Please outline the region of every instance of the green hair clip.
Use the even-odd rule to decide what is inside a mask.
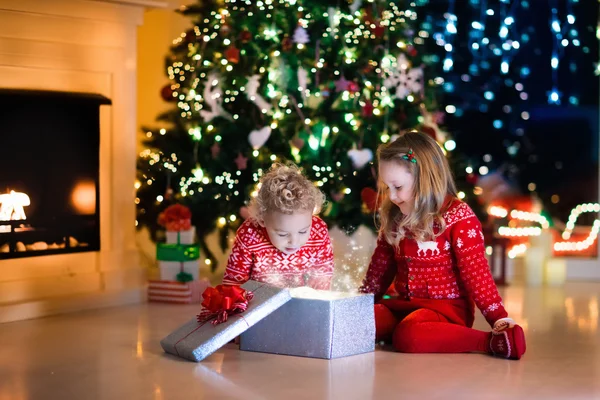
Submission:
[[[409,161],[413,163],[417,163],[417,161],[414,155],[412,148],[410,149],[409,149],[408,153],[404,155],[402,155],[402,158]]]

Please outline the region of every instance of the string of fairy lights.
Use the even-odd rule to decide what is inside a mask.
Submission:
[[[519,32],[516,22],[520,14],[524,17],[530,10],[530,0],[501,0],[495,7],[486,0],[468,0],[474,15],[479,15],[463,25],[468,27],[469,44],[467,49],[471,56],[471,62],[466,73],[460,78],[467,83],[474,76],[479,75],[481,71],[490,70],[495,60],[500,60],[498,73],[505,76],[516,67],[520,80],[506,79],[503,83],[519,91],[521,100],[526,101],[529,97],[524,88],[524,82],[531,74],[531,68],[526,58],[521,65],[515,66],[511,64],[516,55],[525,46],[531,44],[531,33],[526,30]],[[575,62],[561,62],[567,48],[571,47],[580,48],[582,52],[589,53],[589,48],[582,46],[573,8],[580,0],[565,0],[565,15],[559,15],[559,0],[550,0],[549,28],[552,33],[552,51],[548,61],[552,70],[552,83],[548,93],[548,104],[560,104],[563,94],[559,89],[559,71],[565,63],[572,74],[577,74],[577,66]],[[453,43],[457,34],[458,18],[454,10],[456,0],[448,0],[448,10],[444,16],[446,20],[443,30],[433,34],[437,44],[445,49],[445,57],[443,61],[443,71],[448,72],[453,71],[455,47]],[[483,100],[492,101],[495,97],[494,89],[483,93]],[[569,96],[569,104],[578,105],[579,99],[575,93]],[[443,87],[449,92],[454,90],[454,84],[448,83]],[[486,112],[489,105],[484,101],[480,106],[481,111]],[[501,129],[501,121],[494,121],[494,128]],[[499,20],[499,24],[487,23],[492,18]],[[457,107],[455,112],[460,114],[461,110]],[[497,31],[493,31],[491,27],[497,26]]]
[[[491,122],[493,130],[505,129],[509,132],[505,145],[508,156],[513,157],[518,154],[522,146],[518,138],[525,135],[525,122],[529,120],[532,96],[529,80],[532,76],[533,63],[539,63],[539,53],[535,53],[541,45],[538,38],[549,36],[544,32],[536,32],[531,24],[532,12],[548,9],[548,29],[552,43],[545,61],[551,71],[551,80],[545,92],[548,104],[555,105],[568,104],[574,106],[579,105],[580,87],[572,83],[579,72],[576,54],[590,53],[590,49],[581,42],[581,31],[589,28],[579,22],[574,9],[582,0],[551,0],[543,6],[530,0],[501,0],[494,2],[487,0],[468,0],[467,11],[460,13],[460,21],[455,9],[457,5],[456,0],[448,0],[443,24],[426,23],[425,27],[432,35],[437,45],[444,49],[442,78],[444,90],[449,93],[469,93],[460,97],[461,104],[447,104],[445,112],[460,118],[469,107],[484,113],[494,111],[495,116]],[[497,104],[499,92],[513,90],[518,101],[513,104]],[[483,82],[484,90],[470,90],[463,86],[483,76],[495,76]],[[461,52],[461,60],[468,60],[466,70],[456,71],[454,61],[457,50]],[[460,29],[466,30],[467,47],[458,49],[455,43]],[[490,171],[486,166],[491,158],[482,161],[479,173],[484,176]],[[600,76],[600,62],[596,67],[596,73]],[[596,28],[596,35],[600,40],[600,28]],[[530,190],[535,191],[536,185],[532,184]],[[538,54],[530,58],[526,54]],[[492,107],[501,107],[501,111]]]
[[[548,219],[544,216],[538,213],[515,210],[508,211],[506,208],[498,206],[492,206],[487,209],[489,215],[495,218],[503,219],[510,216],[510,220],[513,226],[499,226],[497,232],[499,236],[509,238],[524,238],[534,236],[540,236],[544,230],[548,230],[550,226]],[[600,218],[597,217],[593,222],[586,237],[582,240],[569,240],[575,228],[575,224],[580,215],[584,213],[600,213],[600,203],[586,203],[579,205],[572,210],[564,231],[561,236],[563,240],[554,240],[553,246],[554,252],[567,254],[581,252],[587,250],[596,243],[597,238],[600,231]],[[520,243],[512,246],[508,251],[508,255],[511,259],[524,254],[529,246],[524,243]],[[518,226],[512,221],[527,221],[536,223],[540,226]]]

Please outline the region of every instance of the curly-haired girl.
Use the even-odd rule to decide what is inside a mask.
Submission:
[[[321,209],[324,201],[324,195],[293,165],[288,166],[279,164],[274,166],[260,181],[260,189],[250,205],[251,216],[238,229],[223,279],[223,284],[232,285],[240,285],[251,279],[284,287],[309,286],[316,289],[329,289],[333,272],[333,253],[326,223],[317,216]]]

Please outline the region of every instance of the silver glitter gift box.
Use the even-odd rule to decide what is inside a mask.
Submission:
[[[243,332],[280,307],[291,299],[289,290],[274,287],[260,282],[249,281],[241,287],[254,293],[254,297],[248,304],[247,310],[243,313],[230,316],[226,322],[214,326],[209,322],[199,323],[195,318],[180,327],[163,339],[160,343],[165,352],[194,361],[199,362],[238,336]]]
[[[344,357],[374,351],[375,341],[374,302],[373,295],[327,292],[319,292],[315,295],[308,293],[296,294],[292,288],[292,299],[241,335],[240,350],[329,359]]]

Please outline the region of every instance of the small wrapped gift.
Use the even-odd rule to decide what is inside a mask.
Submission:
[[[195,261],[184,262],[166,261],[159,261],[160,280],[173,281],[190,281],[199,279],[199,264],[197,260]],[[182,273],[187,275],[187,279],[181,280]]]
[[[174,244],[193,244],[195,241],[195,228],[191,224],[191,212],[188,207],[180,204],[173,204],[165,209],[162,213],[159,214],[158,223],[166,229],[166,233],[167,243]]]
[[[202,300],[202,294],[206,288],[210,285],[207,279],[202,280],[197,280],[184,283],[176,281],[162,280],[153,280],[149,281],[148,290],[148,300],[151,302],[157,302],[181,304],[185,304],[200,303]]]
[[[166,235],[166,242],[172,244],[191,244],[195,243],[195,227],[191,226],[188,230],[175,231],[171,231],[167,230]]]
[[[194,245],[170,244],[158,243],[156,256],[160,272],[160,279],[185,282],[199,279],[199,265],[198,260],[200,257],[199,247]]]
[[[262,319],[290,300],[289,290],[279,288],[255,281],[249,281],[240,287],[234,286],[219,286],[207,289],[204,293],[203,312],[161,340],[161,345],[165,352],[194,361],[199,362],[229,342]]]
[[[291,300],[242,334],[240,340],[240,350],[329,359],[347,356],[374,351],[375,342],[374,299],[372,294],[359,294],[318,291],[305,287],[290,290],[292,298]]]

